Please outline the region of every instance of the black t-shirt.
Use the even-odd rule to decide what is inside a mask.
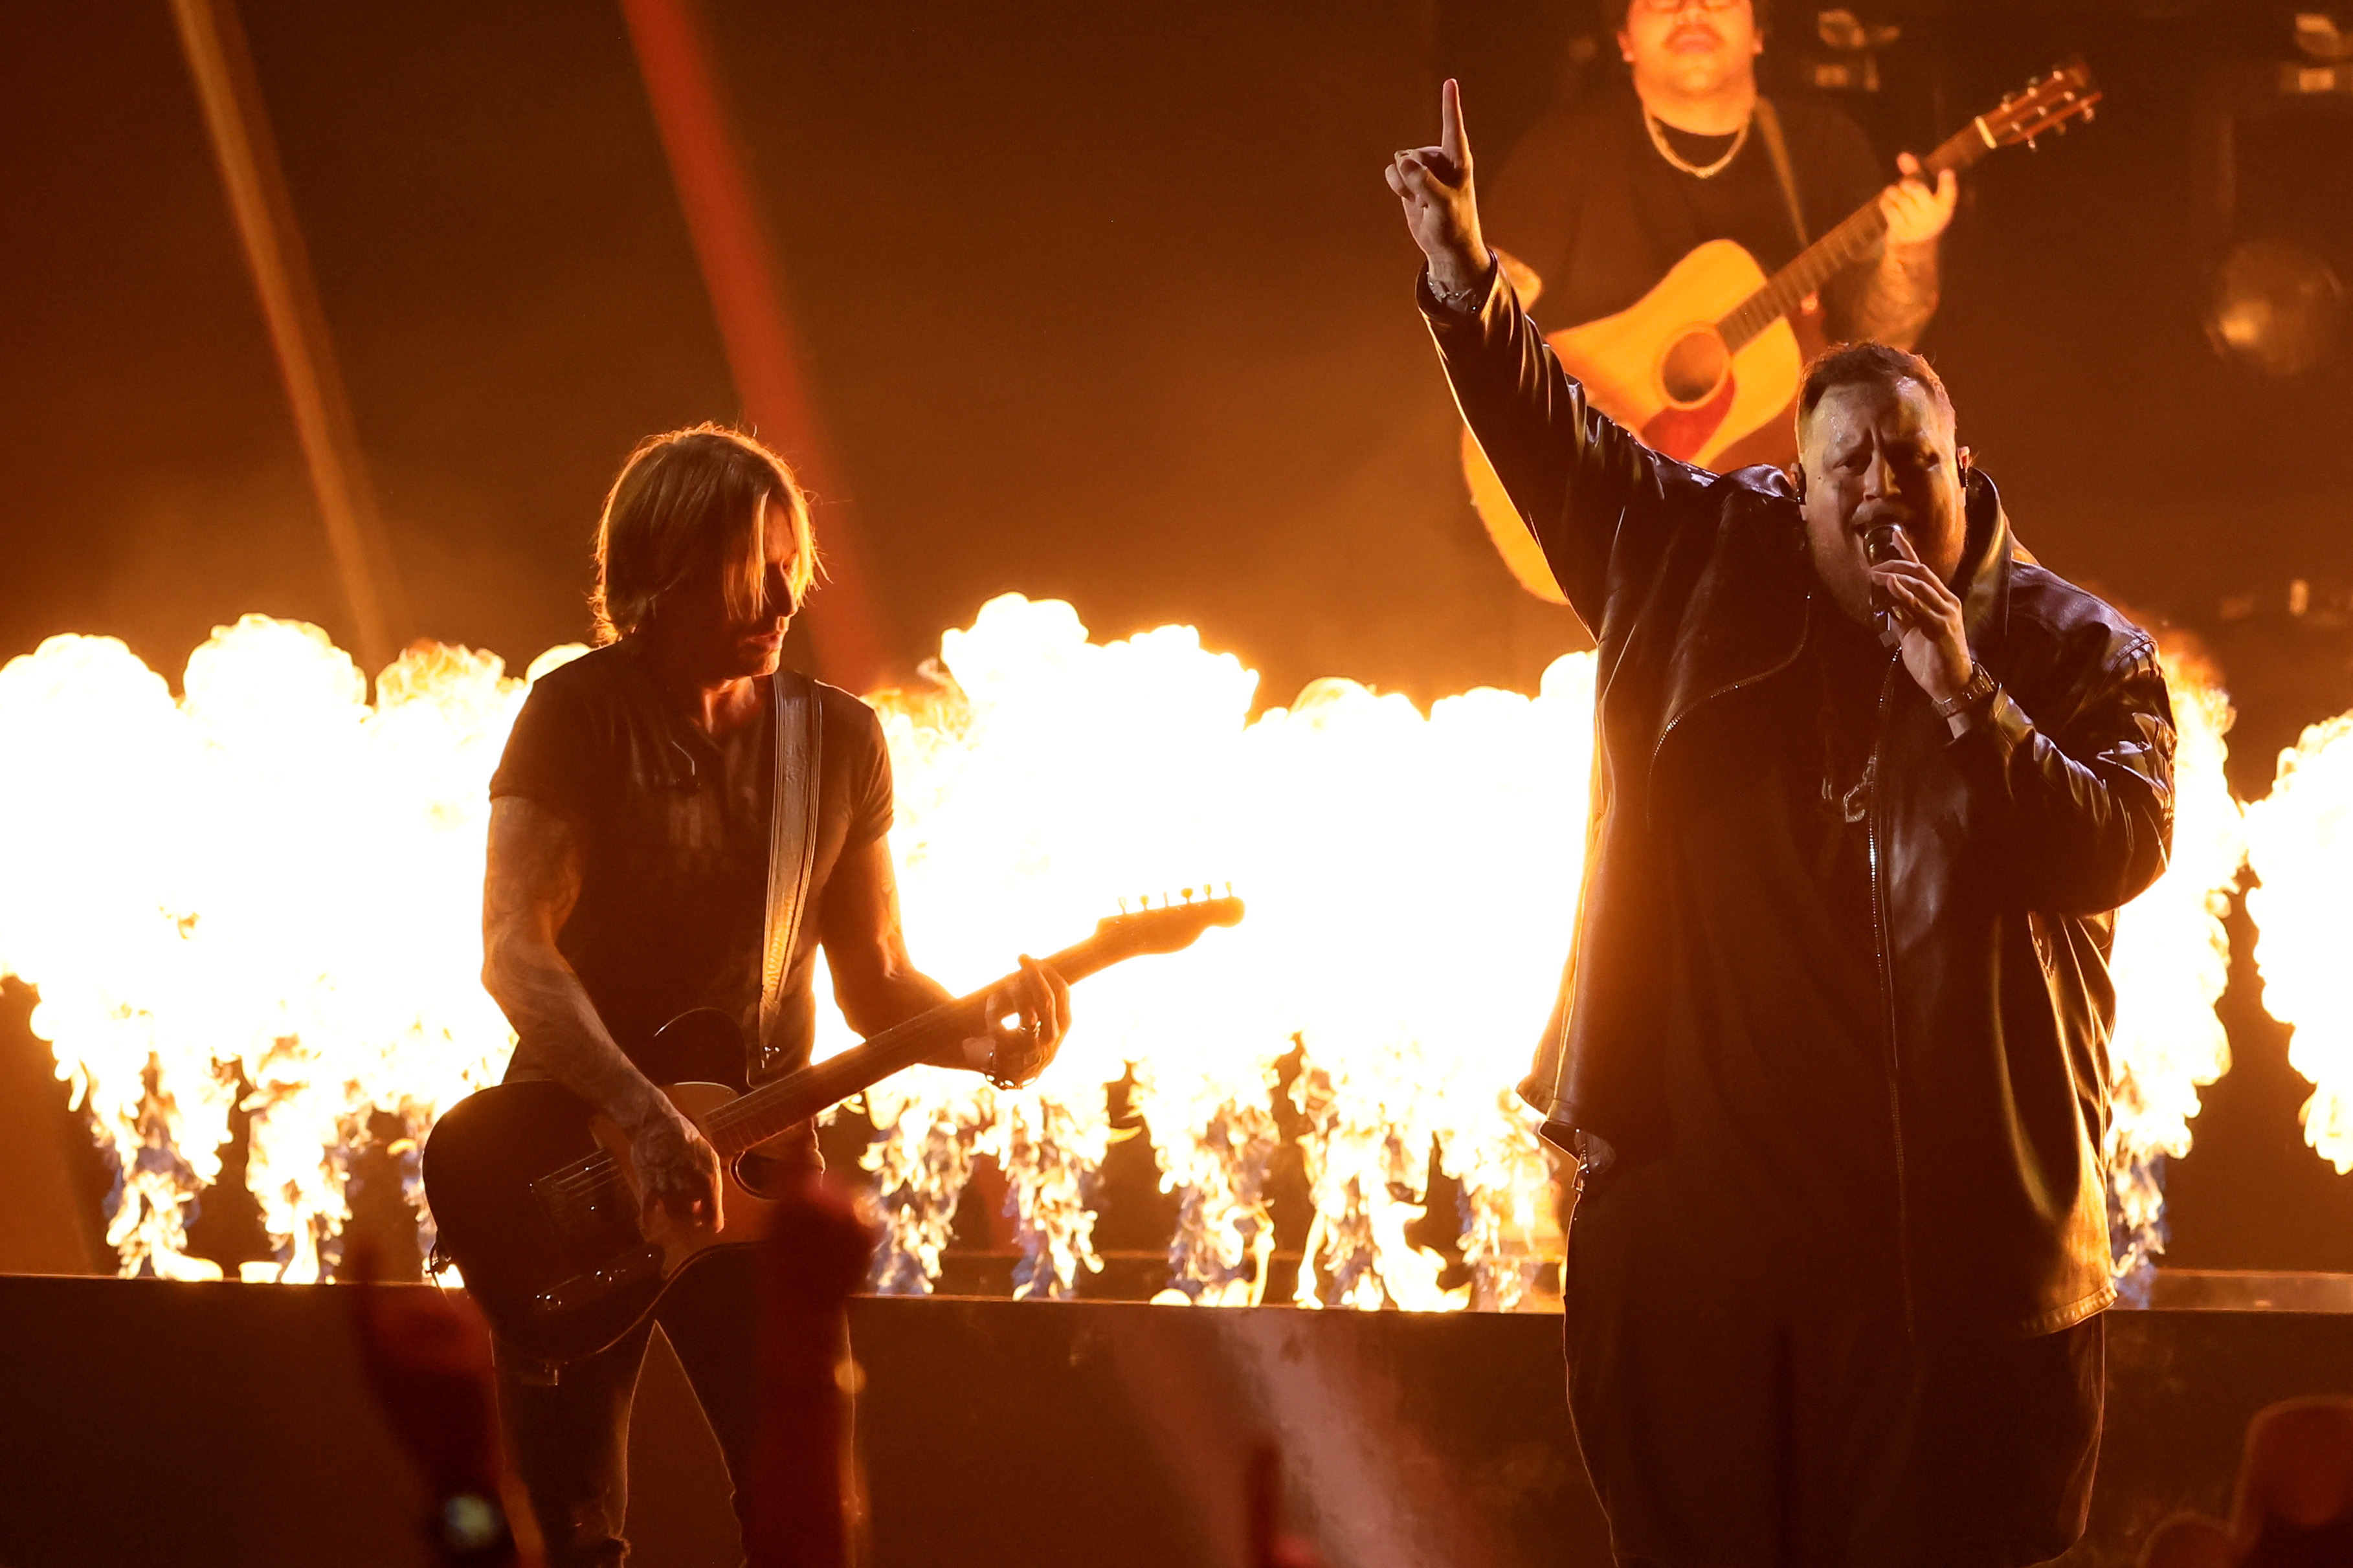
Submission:
[[[1747,249],[1768,276],[1793,258],[1800,247],[1764,137],[1754,129],[1730,164],[1710,179],[1701,180],[1671,165],[1651,144],[1631,85],[1620,83],[1547,113],[1512,153],[1485,206],[1487,238],[1538,272],[1545,288],[1535,308],[1553,331],[1614,314],[1638,302],[1687,252],[1710,240],[1731,239]],[[1858,127],[1835,110],[1806,100],[1775,100],[1811,240],[1819,237],[1894,180]],[[1697,136],[1662,127],[1680,158],[1704,169],[1730,149],[1734,138]]]
[[[747,1062],[664,1062],[650,1048],[652,1036],[667,1020],[690,1008],[712,1007],[740,1019],[750,1039],[758,1007],[775,759],[774,710],[765,679],[756,721],[714,742],[661,690],[637,646],[628,640],[590,653],[541,678],[525,701],[490,787],[492,797],[522,796],[565,816],[578,830],[583,861],[582,891],[557,941],[617,1045],[657,1083],[692,1078],[744,1087]],[[892,820],[893,785],[879,717],[850,693],[818,683],[821,728],[818,839],[809,899],[787,976],[777,1041],[782,1067],[807,1061],[814,1037],[813,965],[830,873],[844,854],[886,834]],[[521,1045],[509,1072],[515,1079],[548,1076]]]
[[[1748,1194],[1732,1249],[1762,1248],[1766,1261],[1832,1271],[1883,1264],[1897,1241],[1894,1158],[1884,1011],[1873,915],[1867,828],[1843,799],[1863,777],[1892,658],[1865,630],[1818,604],[1803,656],[1778,677],[1700,710],[1683,762],[1662,776],[1659,806],[1676,942],[1683,947],[1676,972],[1708,978],[1676,996],[1662,1047],[1678,1173],[1698,1202],[1708,1193]]]

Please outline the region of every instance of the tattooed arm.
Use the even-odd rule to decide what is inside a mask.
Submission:
[[[1910,246],[1887,245],[1876,260],[1859,264],[1831,288],[1835,310],[1844,322],[1838,335],[1848,341],[1873,341],[1907,350],[1917,343],[1938,306],[1940,296],[1938,245],[1932,241]]]
[[[1840,335],[1849,341],[1875,341],[1908,350],[1917,343],[1940,300],[1939,251],[1941,237],[1950,222],[1957,197],[1957,178],[1949,169],[1941,174],[1933,186],[1925,180],[1918,159],[1906,153],[1898,159],[1902,178],[1881,195],[1881,207],[1888,224],[1885,244],[1875,260],[1854,268],[1832,288],[1834,311],[1844,320]]]
[[[484,984],[532,1054],[562,1083],[608,1116],[629,1139],[646,1223],[652,1223],[658,1206],[686,1226],[717,1225],[720,1201],[717,1159],[704,1140],[615,1044],[578,977],[558,949],[556,939],[581,890],[582,862],[575,828],[565,816],[525,797],[506,795],[492,801],[484,904]]]

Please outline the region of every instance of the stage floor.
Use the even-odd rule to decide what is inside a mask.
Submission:
[[[1316,1539],[1332,1568],[1510,1568],[1608,1563],[1606,1535],[1578,1466],[1564,1406],[1557,1317],[1166,1308],[1133,1304],[862,1298],[851,1304],[852,1334],[867,1376],[858,1420],[873,1501],[877,1568],[1120,1563],[1136,1568],[1228,1568],[1240,1562],[1242,1468],[1253,1439],[1271,1436],[1284,1450],[1295,1527]],[[420,1491],[363,1389],[336,1289],[17,1276],[0,1288],[0,1562],[11,1568],[116,1568],[128,1563],[416,1566]],[[2149,1527],[2177,1509],[2223,1507],[2245,1418],[2264,1403],[2301,1393],[2353,1393],[2353,1314],[2320,1310],[2122,1310],[2110,1315],[2110,1414],[2092,1534],[2068,1563],[2124,1568]],[[633,1440],[635,1560],[654,1568],[695,1568],[735,1561],[718,1457],[667,1356],[650,1359]]]

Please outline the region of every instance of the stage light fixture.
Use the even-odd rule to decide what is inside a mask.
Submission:
[[[2318,365],[2335,344],[2342,317],[2344,285],[2325,259],[2310,248],[2292,240],[2265,237],[2242,241],[2231,251],[2218,269],[2206,327],[2216,353],[2274,376],[2294,376]]]
[[[2333,62],[2353,58],[2353,27],[2336,13],[2324,11],[2301,11],[2295,15],[2293,25],[2295,42],[2300,49],[2312,59]]]
[[[1881,86],[1879,53],[1895,43],[1903,33],[1899,25],[1862,17],[1852,8],[1842,6],[1819,9],[1815,17],[1815,32],[1828,57],[1814,56],[1802,62],[1810,84],[1818,90],[1876,93]]]

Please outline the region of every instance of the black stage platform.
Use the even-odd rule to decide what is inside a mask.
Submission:
[[[871,1299],[852,1302],[852,1331],[868,1379],[860,1411],[881,1566],[1120,1563],[1136,1568],[1225,1568],[1240,1561],[1241,1470],[1253,1436],[1272,1435],[1286,1453],[1293,1520],[1337,1568],[1472,1568],[1607,1564],[1606,1538],[1576,1459],[1563,1403],[1556,1317],[1195,1310],[1128,1304]],[[416,1565],[417,1484],[365,1399],[335,1289],[8,1277],[0,1290],[0,1563],[14,1568],[145,1564]],[[2222,1506],[2245,1418],[2265,1402],[2306,1392],[2353,1393],[2353,1315],[2339,1310],[2122,1310],[2110,1316],[2111,1410],[2093,1535],[2070,1563],[2126,1565],[2146,1529],[2178,1508]],[[635,1436],[637,1561],[653,1568],[693,1568],[734,1561],[716,1455],[666,1356],[651,1360]],[[2208,1280],[2187,1299],[2333,1302],[2342,1290],[2246,1289]]]

